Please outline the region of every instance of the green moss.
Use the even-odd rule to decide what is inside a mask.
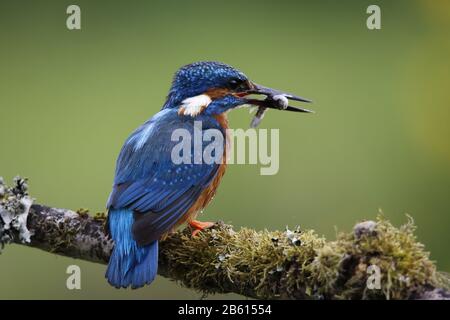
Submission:
[[[106,220],[107,216],[105,212],[99,212],[95,213],[95,214],[93,218],[98,221],[102,221],[104,222]]]
[[[380,216],[376,222],[371,222],[368,229],[362,224],[350,233],[340,233],[335,241],[328,242],[313,231],[257,231],[245,228],[237,232],[233,231],[231,227],[220,223],[215,228],[202,232],[198,237],[191,237],[190,232],[177,233],[170,236],[169,240],[162,243],[162,262],[173,278],[180,279],[183,284],[206,293],[236,291],[261,298],[305,298],[364,299],[404,299],[412,297],[428,286],[437,286],[439,277],[434,264],[429,259],[429,255],[417,240],[414,234],[415,227],[411,218],[405,225],[395,228],[389,221]],[[366,283],[369,276],[367,269],[370,265],[379,266],[381,276],[381,290],[368,289]]]
[[[424,245],[417,241],[414,232],[416,228],[411,217],[408,217],[408,222],[399,228],[395,227],[381,215],[378,217],[374,234],[364,234],[358,237],[353,234],[341,234],[333,245],[337,249],[353,257],[355,261],[354,271],[343,288],[341,293],[343,298],[357,297],[364,298],[373,298],[374,295],[380,298],[393,299],[404,299],[416,294],[428,285],[437,286],[437,275],[436,268],[433,262],[429,260],[429,253],[424,250]],[[356,286],[367,281],[367,268],[371,265],[379,266],[381,273],[381,290],[368,290],[365,285]],[[354,287],[359,287],[360,291],[354,292]]]
[[[88,217],[90,213],[90,210],[86,208],[80,208],[76,210],[76,213],[81,217]]]

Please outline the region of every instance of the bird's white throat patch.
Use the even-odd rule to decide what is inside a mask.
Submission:
[[[206,94],[202,94],[192,97],[188,98],[182,101],[182,103],[179,109],[178,113],[182,115],[188,115],[193,117],[201,113],[212,101],[211,97]]]

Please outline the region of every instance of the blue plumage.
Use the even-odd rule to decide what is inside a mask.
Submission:
[[[132,134],[125,143],[121,151],[117,162],[116,173],[113,190],[110,196],[107,206],[114,209],[127,208],[139,213],[146,213],[145,235],[137,238],[147,238],[143,241],[138,241],[142,244],[146,244],[150,241],[157,239],[174,225],[194,202],[196,198],[208,185],[218,169],[219,164],[195,164],[193,160],[188,164],[174,164],[171,158],[171,151],[178,141],[172,141],[171,136],[174,129],[184,128],[193,135],[194,121],[202,121],[203,128],[212,128],[221,129],[215,118],[205,116],[193,117],[180,117],[175,109],[167,109],[161,111]],[[145,136],[145,141],[139,148],[135,146],[141,142],[142,136]]]
[[[156,276],[158,264],[158,241],[155,241],[145,246],[138,246],[132,235],[131,229],[134,222],[133,211],[128,209],[113,210],[109,211],[108,217],[110,233],[115,242],[115,244],[106,273],[106,276],[110,284],[116,287],[128,287],[137,288],[152,282]]]
[[[176,128],[184,128],[193,134],[194,118],[190,117],[180,117],[175,109],[166,109],[161,111],[134,132],[126,141],[120,153],[116,166],[116,174],[113,188],[106,207],[110,208],[108,222],[110,233],[115,242],[115,246],[106,276],[111,284],[117,287],[138,287],[148,283],[153,279],[157,268],[157,240],[178,222],[194,203],[216,174],[219,164],[184,164],[175,165],[171,159],[171,150],[178,141],[171,141],[172,131]],[[221,129],[220,124],[212,117],[202,116],[194,119],[202,122],[203,128],[212,128]],[[138,251],[141,245],[144,251]],[[144,273],[146,267],[149,271]]]
[[[154,279],[157,269],[158,241],[163,234],[172,229],[189,210],[216,176],[220,166],[216,163],[208,164],[204,163],[196,164],[191,153],[192,161],[187,164],[175,164],[171,158],[171,151],[179,141],[172,141],[171,137],[174,129],[184,129],[194,136],[194,121],[200,121],[203,130],[212,129],[221,130],[224,136],[224,129],[215,117],[231,108],[244,103],[242,99],[231,95],[212,101],[205,112],[194,116],[180,114],[179,107],[185,99],[203,94],[209,89],[224,87],[229,79],[246,80],[245,75],[233,68],[224,64],[213,62],[204,62],[190,65],[182,68],[176,73],[166,102],[161,111],[132,133],[123,146],[117,161],[114,183],[107,205],[109,209],[108,228],[115,245],[106,274],[109,282],[116,287],[139,287],[149,283]],[[204,148],[207,142],[202,142]]]
[[[246,75],[231,66],[218,62],[197,62],[185,66],[179,69],[175,75],[173,81],[167,100],[163,108],[178,108],[181,101],[187,98],[202,94],[212,88],[227,88],[230,80],[248,81]],[[241,100],[240,104],[244,104],[246,101]],[[231,108],[236,105],[229,105],[229,108]]]
[[[184,129],[191,137],[195,135],[196,130],[195,121],[201,122],[200,142],[203,151],[210,144],[209,139],[203,139],[203,134],[210,129],[217,129],[222,136],[223,149],[219,156],[223,158],[225,146],[225,131],[227,127],[226,112],[236,107],[250,103],[256,103],[254,99],[245,99],[246,95],[258,93],[268,95],[285,93],[257,85],[249,81],[243,73],[227,65],[216,62],[199,62],[181,68],[175,75],[167,100],[160,111],[131,134],[123,146],[117,161],[113,189],[108,200],[107,207],[109,211],[107,225],[111,236],[115,243],[106,274],[109,282],[116,287],[139,287],[151,282],[157,273],[158,255],[158,239],[179,223],[187,219],[199,231],[208,224],[192,220],[197,212],[203,208],[212,198],[225,170],[223,163],[215,163],[197,162],[196,152],[191,152],[188,163],[176,164],[171,157],[172,151],[179,141],[173,141],[172,135],[176,129]],[[264,108],[270,107],[270,103],[264,104]]]

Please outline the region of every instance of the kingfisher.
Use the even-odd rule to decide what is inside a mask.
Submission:
[[[105,276],[110,284],[117,288],[138,288],[151,283],[157,274],[158,262],[158,242],[186,222],[193,228],[193,237],[202,230],[214,225],[210,222],[203,222],[196,220],[197,214],[205,208],[214,196],[226,169],[227,141],[228,137],[226,133],[228,127],[227,112],[242,106],[255,106],[264,110],[270,108],[301,112],[309,112],[309,110],[276,103],[276,97],[285,97],[281,101],[293,100],[307,102],[311,100],[256,84],[240,71],[224,63],[207,61],[190,64],[180,68],[175,74],[165,102],[160,111],[133,132],[124,143],[117,160],[113,187],[107,202],[108,217],[106,227],[114,245]],[[201,121],[201,134],[212,128],[223,135],[223,151],[220,156],[221,160],[210,163],[195,161],[179,163],[174,163],[172,153],[177,141],[173,141],[172,134],[176,128],[194,134],[196,120]],[[206,146],[206,139],[202,139],[202,146]],[[254,96],[267,98],[261,101]],[[196,153],[191,153],[190,158],[194,157]]]

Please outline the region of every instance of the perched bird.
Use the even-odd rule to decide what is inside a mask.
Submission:
[[[195,162],[175,164],[171,156],[172,150],[177,142],[171,139],[173,131],[182,128],[193,134],[194,130],[194,121],[202,121],[202,130],[217,129],[222,133],[226,144],[227,112],[242,105],[254,105],[264,110],[268,108],[302,112],[309,110],[288,106],[284,103],[272,103],[283,99],[272,99],[281,96],[294,100],[308,102],[310,100],[258,85],[249,80],[243,73],[228,65],[217,62],[198,62],[183,67],[176,72],[166,101],[160,111],[132,133],[124,143],[117,161],[113,188],[107,203],[108,213],[107,229],[115,243],[106,273],[106,277],[109,283],[117,288],[126,287],[138,288],[153,281],[157,273],[158,261],[158,241],[182,223],[187,222],[194,228],[194,235],[199,231],[214,224],[195,220],[197,215],[212,199],[226,169],[226,149],[224,145],[221,163],[201,163]],[[257,94],[267,96],[266,100],[251,99],[247,96]]]

